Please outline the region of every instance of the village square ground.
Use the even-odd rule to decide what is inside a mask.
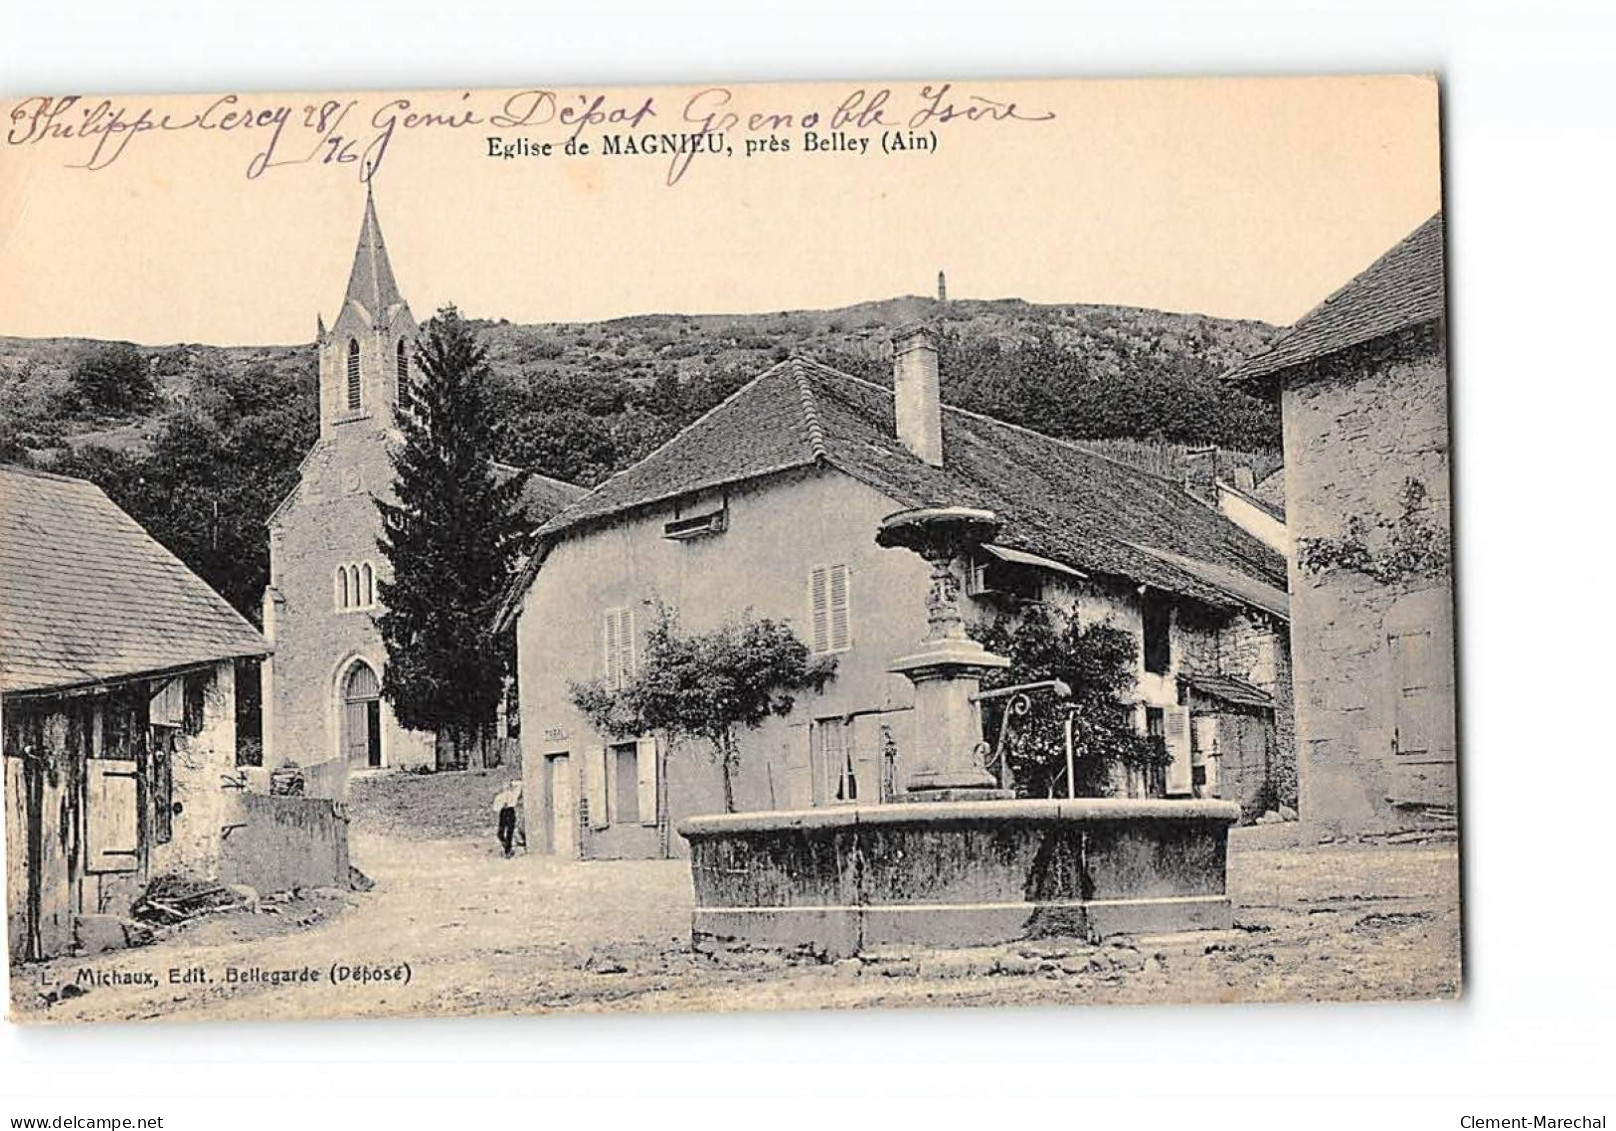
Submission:
[[[199,919],[140,948],[12,968],[13,1019],[24,1021],[252,1019],[346,1016],[904,1006],[1411,999],[1455,996],[1461,985],[1458,845],[1449,836],[1299,845],[1293,825],[1241,828],[1231,834],[1229,878],[1237,929],[1133,939],[1097,947],[1064,938],[957,951],[895,950],[838,961],[755,952],[702,955],[689,948],[690,880],[685,861],[574,862],[534,854],[503,860],[495,846],[489,801],[510,773],[431,775],[380,774],[358,783],[352,804],[354,860],[376,883],[370,892],[319,891]],[[332,964],[391,971],[407,962],[409,978],[332,986]],[[226,970],[273,972],[304,967],[321,972],[317,982],[225,982]],[[155,985],[103,984],[112,973],[150,977]]]

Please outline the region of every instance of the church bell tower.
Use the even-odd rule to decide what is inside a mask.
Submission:
[[[395,280],[377,216],[374,197],[367,184],[365,211],[343,304],[328,331],[321,322],[318,342],[320,385],[320,433],[322,440],[392,429],[397,408],[408,400],[417,326]]]

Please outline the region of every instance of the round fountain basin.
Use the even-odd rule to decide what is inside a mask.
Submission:
[[[774,948],[805,947],[837,956],[889,945],[975,946],[1046,935],[1070,935],[1097,941],[1114,935],[1229,928],[1233,918],[1226,885],[1227,831],[1239,818],[1239,807],[1227,801],[1088,799],[924,802],[692,817],[677,826],[690,845],[695,897],[693,936],[698,948],[738,944]]]

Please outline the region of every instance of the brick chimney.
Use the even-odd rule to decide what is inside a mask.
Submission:
[[[897,437],[912,453],[927,463],[940,468],[943,464],[943,451],[938,354],[935,333],[925,324],[916,322],[899,328],[893,332],[894,362],[894,405]]]

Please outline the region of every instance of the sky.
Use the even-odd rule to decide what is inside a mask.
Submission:
[[[0,112],[0,334],[244,345],[305,343],[340,304],[363,210],[366,164],[398,283],[418,318],[451,301],[469,315],[523,322],[585,321],[642,313],[730,313],[827,308],[933,290],[938,270],[946,270],[950,297],[1129,305],[1289,324],[1441,207],[1438,84],[1426,76],[1055,82],[917,82],[348,95],[118,96],[66,104],[12,100]],[[697,131],[709,120],[732,154],[698,154],[678,175],[668,155],[600,154],[605,139]],[[488,157],[490,140],[552,146],[548,156]],[[936,149],[882,153],[891,137],[935,139]],[[803,148],[810,125],[816,137],[867,149]],[[792,151],[744,153],[772,136]],[[564,153],[569,137],[592,147],[588,155]],[[586,111],[584,122],[560,121],[561,111]]]

